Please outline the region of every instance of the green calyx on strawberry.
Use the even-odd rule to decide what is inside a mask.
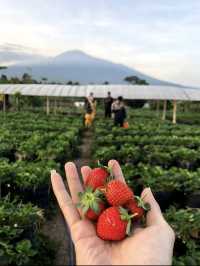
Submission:
[[[102,163],[98,160],[97,164],[99,168],[101,168],[105,170],[109,173],[109,177],[107,178],[107,182],[110,180],[114,179],[112,171],[112,168],[108,166],[106,166],[102,164],[100,164]]]
[[[97,190],[94,192],[92,188],[88,187],[87,187],[85,191],[79,193],[80,202],[77,205],[77,207],[81,208],[83,215],[89,219],[94,220],[96,220],[100,214],[105,208],[105,207],[104,203],[102,199],[102,195],[101,191]]]
[[[138,196],[134,196],[134,197],[136,200],[138,207],[142,208],[146,211],[149,211],[151,208],[149,203],[145,203],[143,199],[145,197],[142,198]]]
[[[132,214],[130,215],[127,210],[121,207],[119,207],[119,210],[121,215],[120,215],[122,220],[125,221],[129,222],[127,224],[126,230],[126,234],[129,235],[131,234],[131,227],[132,223],[131,222],[132,218],[133,218],[138,214]]]
[[[145,212],[146,211],[150,210],[150,205],[148,203],[144,203],[143,199],[140,197],[136,196],[130,200],[125,204],[125,208],[129,210],[131,213],[135,215],[134,219],[136,220],[140,220],[144,216]]]

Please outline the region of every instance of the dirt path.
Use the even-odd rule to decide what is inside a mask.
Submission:
[[[57,242],[59,246],[58,251],[56,255],[55,264],[56,266],[71,265],[75,265],[75,260],[73,244],[71,240],[69,232],[63,217],[59,209],[57,207],[57,211],[55,216],[44,225],[43,229],[43,233],[47,235],[52,240]],[[82,166],[87,165],[90,163],[91,157],[91,147],[93,139],[92,136],[92,132],[90,131],[85,131],[83,135],[81,147],[80,145],[80,158],[75,159],[75,163],[78,169],[79,174],[80,174],[80,170]]]
[[[42,231],[46,235],[54,242],[58,243],[58,247],[54,265],[58,266],[71,265],[75,265],[75,261],[73,244],[71,240],[69,232],[67,226],[61,213],[59,209],[57,209],[55,214],[54,217],[45,224]]]
[[[81,167],[85,165],[89,165],[91,161],[91,148],[93,140],[92,133],[92,132],[88,130],[89,131],[85,131],[83,137],[82,141],[82,145],[80,147],[81,154],[80,157],[75,160],[75,163],[78,169],[79,173],[80,177],[81,176],[81,172],[80,171]]]

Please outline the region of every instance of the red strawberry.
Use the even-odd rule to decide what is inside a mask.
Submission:
[[[97,234],[101,239],[106,240],[121,240],[125,238],[126,234],[128,234],[130,230],[132,216],[130,216],[126,210],[120,207],[110,207],[107,209],[99,216],[97,224]]]
[[[95,168],[91,171],[89,175],[86,179],[85,184],[86,187],[90,187],[94,189],[92,190],[95,190],[100,187],[104,186],[109,175],[109,172],[104,168],[98,167],[100,168]]]
[[[86,212],[85,217],[87,217],[89,219],[94,221],[98,219],[99,216],[105,208],[105,206],[103,202],[99,202],[98,205],[99,210],[97,214],[93,209],[89,208],[90,209]]]
[[[92,188],[88,187],[84,192],[81,192],[79,193],[80,201],[77,205],[78,207],[82,209],[83,214],[89,219],[93,220],[97,220],[97,219],[101,213],[105,208],[104,202],[102,201],[101,197],[102,193],[98,190],[97,189],[94,193]]]
[[[126,184],[121,181],[117,180],[113,180],[109,182],[106,187],[106,191],[105,194],[106,198],[110,205],[114,206],[118,206],[123,205],[127,202],[134,197],[134,195],[131,189]]]
[[[132,213],[137,215],[134,217],[137,221],[138,220],[143,217],[144,213],[144,209],[140,207],[139,208],[137,202],[133,199],[132,199],[127,203],[126,202],[125,207]]]
[[[135,199],[131,199],[130,201],[125,204],[125,206],[131,213],[135,215],[134,219],[138,220],[142,218],[146,210],[147,212],[150,208],[150,206],[142,200],[143,199],[137,196],[135,196]]]

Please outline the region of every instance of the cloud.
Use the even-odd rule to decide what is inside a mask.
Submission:
[[[200,67],[200,60],[195,59],[200,55],[199,51],[200,33],[200,19],[199,15],[200,9],[200,1],[192,0],[184,0],[180,1],[168,0],[149,1],[149,0],[138,1],[126,0],[101,0],[103,1],[91,0],[58,0],[55,5],[54,0],[34,1],[17,0],[17,1],[8,0],[1,3],[0,18],[0,24],[5,26],[0,26],[0,36],[3,36],[0,41],[1,46],[6,44],[8,50],[29,53],[42,54],[46,56],[53,56],[70,49],[80,49],[95,56],[126,64],[159,78],[196,85],[200,82],[200,77],[193,67]],[[12,48],[12,43],[20,45]]]
[[[6,43],[1,45],[0,46],[0,64],[5,65],[10,65],[18,63],[25,63],[37,61],[37,62],[46,58],[46,57],[37,53],[37,50],[30,47],[24,46],[18,44],[10,43]]]
[[[16,43],[2,43],[4,44],[0,44],[0,51],[9,52],[25,53],[32,54],[37,54],[38,52],[38,50],[32,47],[28,46],[21,45]]]

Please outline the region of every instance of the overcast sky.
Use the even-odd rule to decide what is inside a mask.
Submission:
[[[53,56],[68,50],[75,49],[80,49],[92,55],[124,64],[158,78],[189,85],[200,86],[200,0],[194,0],[87,0],[4,0],[0,0],[0,50],[4,50],[8,49],[16,51],[22,51],[41,54],[49,56]]]

